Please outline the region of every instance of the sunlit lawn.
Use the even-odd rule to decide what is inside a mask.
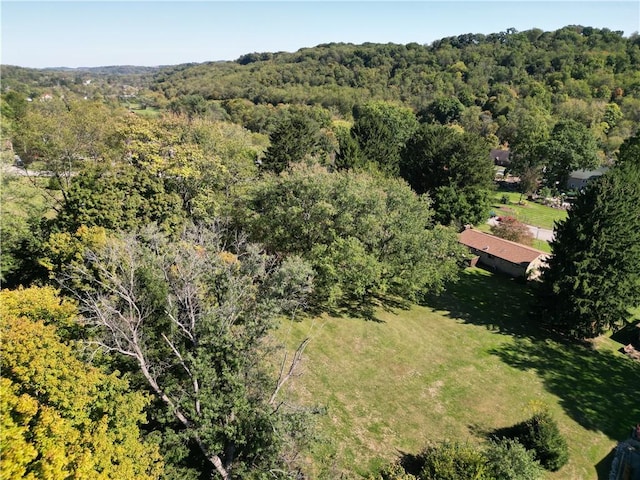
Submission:
[[[379,311],[377,321],[348,318],[321,317],[283,325],[279,332],[291,349],[307,336],[311,337],[302,368],[303,375],[295,380],[287,394],[297,401],[327,413],[318,416],[318,431],[323,441],[308,456],[310,478],[363,478],[373,469],[403,453],[416,453],[429,441],[452,439],[480,443],[486,432],[513,424],[527,417],[532,404],[544,404],[551,410],[570,446],[571,460],[560,472],[548,475],[548,479],[585,480],[603,478],[608,467],[608,455],[618,439],[624,438],[633,424],[640,419],[637,384],[640,366],[617,352],[619,345],[606,338],[599,339],[597,350],[564,345],[543,338],[528,316],[532,300],[529,288],[521,283],[477,269],[468,269],[461,281],[445,295],[433,298],[427,305],[394,312]]]
[[[4,215],[11,216],[26,217],[29,212],[45,212],[52,213],[49,207],[59,195],[57,191],[49,190],[46,187],[49,182],[49,178],[29,178],[4,172],[1,173],[0,197],[0,220]]]
[[[151,108],[138,108],[132,107],[130,110],[135,113],[141,116],[155,118],[155,117],[159,117],[161,115],[161,111],[157,109]]]
[[[547,229],[553,229],[555,220],[562,220],[566,218],[567,214],[565,210],[549,207],[532,201],[527,201],[525,196],[523,205],[518,204],[521,197],[520,193],[510,192],[496,192],[494,196],[494,200],[492,204],[492,210],[499,216],[513,216],[523,223]],[[510,203],[506,204],[501,203],[501,199],[505,195],[508,197]]]
[[[562,220],[568,216],[565,210],[550,207],[534,202],[525,200],[521,202],[521,193],[500,191],[495,193],[491,208],[493,213],[498,216],[513,216],[523,223],[547,229],[553,229],[555,221]],[[536,238],[533,241],[533,248],[549,253],[552,251],[548,242]],[[486,224],[481,224],[474,227],[482,231],[490,232],[490,226]],[[503,196],[507,197],[508,203],[502,203]]]

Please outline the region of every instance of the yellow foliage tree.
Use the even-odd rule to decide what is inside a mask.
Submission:
[[[81,360],[72,344],[63,343],[58,334],[56,325],[67,326],[76,316],[75,304],[59,297],[53,288],[33,288],[0,292],[0,331],[3,339],[2,374],[0,381],[0,447],[0,478],[5,479],[72,479],[76,480],[119,479],[156,479],[161,475],[162,463],[157,445],[142,441],[139,425],[145,421],[143,409],[149,402],[148,397],[138,392],[129,392],[127,381],[114,374],[109,375]]]
[[[117,134],[118,144],[122,150],[123,158],[133,165],[153,175],[165,179],[167,184],[182,198],[183,206],[188,213],[192,214],[194,209],[199,210],[198,202],[202,202],[202,197],[217,191],[223,186],[223,180],[226,176],[227,168],[221,161],[220,154],[208,145],[211,134],[203,127],[201,121],[194,125],[187,119],[179,116],[167,116],[156,119],[134,116],[127,117],[120,123]]]

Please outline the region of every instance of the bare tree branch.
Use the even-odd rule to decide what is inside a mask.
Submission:
[[[69,265],[62,279],[67,288],[73,289],[80,302],[88,324],[98,328],[101,334],[93,340],[98,347],[133,358],[147,384],[190,435],[221,478],[231,480],[233,467],[242,450],[263,447],[249,445],[252,435],[247,435],[247,422],[255,421],[253,415],[262,415],[265,406],[273,407],[280,389],[295,375],[309,338],[301,343],[289,363],[285,355],[273,392],[265,380],[259,358],[265,336],[283,310],[282,304],[302,306],[305,299],[285,299],[282,294],[291,284],[295,292],[307,293],[307,286],[295,287],[298,276],[288,271],[276,276],[279,266],[260,249],[250,245],[234,245],[232,251],[222,250],[221,236],[216,232],[203,229],[185,230],[181,239],[174,243],[150,230],[137,237],[130,235],[110,241],[101,251],[87,251],[84,264]],[[277,292],[272,287],[282,281]],[[268,435],[277,435],[277,430],[269,431]]]
[[[294,374],[297,366],[301,362],[303,353],[310,341],[310,337],[306,337],[299,345],[295,352],[286,374],[284,372],[287,359],[286,353],[283,358],[276,386],[270,398],[268,403],[273,406],[278,393],[284,385]]]

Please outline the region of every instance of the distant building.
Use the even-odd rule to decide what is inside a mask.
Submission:
[[[471,228],[467,228],[459,234],[459,242],[468,247],[475,257],[472,261],[472,267],[477,263],[490,269],[504,273],[513,277],[529,279],[534,279],[539,276],[540,268],[545,264],[549,254],[539,250],[514,242],[503,239]]]
[[[571,172],[567,181],[567,185],[566,185],[569,190],[579,190],[587,186],[589,182],[603,175],[608,169],[607,167],[603,167],[595,170],[578,170]]]
[[[511,162],[510,159],[510,151],[501,149],[492,149],[490,152],[490,157],[494,164],[500,166],[505,167],[509,166]]]

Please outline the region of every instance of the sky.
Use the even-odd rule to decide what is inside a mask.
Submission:
[[[468,33],[495,33],[511,28],[522,31],[534,28],[550,31],[569,25],[579,25],[623,31],[626,37],[640,30],[640,0],[488,1],[484,0],[354,1],[278,1],[115,1],[64,1],[1,0],[0,4],[1,34],[0,63],[34,68],[57,67],[88,67],[118,65],[154,66],[236,59],[245,53],[288,51],[330,42],[361,43],[411,43],[429,44],[440,38]]]

